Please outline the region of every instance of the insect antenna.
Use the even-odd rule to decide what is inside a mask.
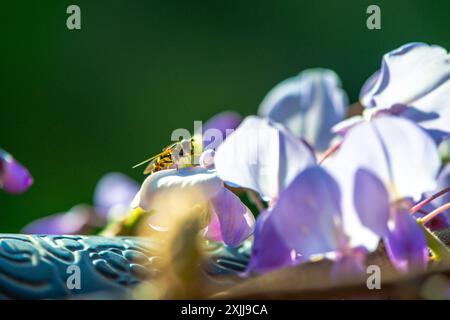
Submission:
[[[153,160],[159,156],[160,155],[155,155],[157,156],[154,156],[143,161],[137,164],[132,167],[133,169],[143,165]]]

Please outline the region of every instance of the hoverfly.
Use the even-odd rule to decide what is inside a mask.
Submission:
[[[195,147],[194,145],[195,141],[192,137],[191,139],[184,139],[178,142],[172,144],[162,149],[162,152],[133,166],[135,168],[148,163],[148,164],[143,173],[144,174],[152,174],[159,171],[176,167],[178,170],[178,166],[182,160],[189,160],[187,161],[190,165],[194,165]]]

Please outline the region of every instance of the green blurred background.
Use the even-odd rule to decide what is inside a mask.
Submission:
[[[17,232],[32,219],[67,209],[78,203],[91,203],[95,184],[102,175],[110,171],[121,171],[142,181],[141,170],[132,170],[131,166],[168,143],[173,129],[181,127],[193,130],[193,120],[206,120],[219,111],[233,108],[244,115],[253,114],[265,94],[274,84],[306,68],[318,66],[332,68],[340,75],[352,101],[356,101],[361,84],[378,68],[382,54],[407,42],[422,41],[441,45],[450,49],[449,1],[414,1],[410,0],[382,1],[342,1],[326,0],[264,2],[255,0],[189,1],[158,0],[136,1],[108,1],[88,0],[26,2],[2,3],[0,18],[1,49],[0,54],[0,146],[8,151],[29,168],[35,179],[33,187],[25,195],[13,196],[0,192],[0,232]],[[66,28],[66,7],[71,4],[79,4],[82,14],[82,30],[72,32]],[[371,4],[379,4],[382,14],[382,31],[371,31],[366,28],[366,8]]]

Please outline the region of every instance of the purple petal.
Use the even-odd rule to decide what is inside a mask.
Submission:
[[[105,217],[107,217],[108,213],[113,207],[120,206],[125,208],[129,207],[134,197],[139,189],[139,185],[131,178],[123,174],[114,172],[115,173],[108,173],[101,178],[97,184],[94,196],[94,203],[97,211]]]
[[[312,167],[305,170],[299,175],[294,180],[289,186],[281,195],[277,203],[271,213],[274,223],[276,229],[281,238],[288,246],[293,248],[306,259],[315,254],[323,254],[328,252],[342,249],[346,245],[341,228],[341,216],[340,193],[337,183],[334,180],[325,170],[319,167]]]
[[[271,119],[284,125],[296,136],[304,139],[318,150],[326,150],[333,136],[331,131],[331,127],[343,119],[345,115],[345,110],[348,104],[348,99],[346,93],[342,88],[340,79],[335,72],[325,69],[312,69],[301,72],[298,76],[285,80],[273,88],[264,99],[259,108],[258,114]]]
[[[205,131],[212,128],[222,131],[224,138],[226,135],[226,130],[233,130],[237,128],[242,121],[242,117],[236,112],[232,111],[225,111],[220,113],[219,113],[214,116],[207,121],[203,126],[203,130]]]
[[[405,271],[425,268],[428,261],[428,252],[426,239],[424,234],[419,225],[407,210],[398,210],[394,216],[394,223],[390,233],[385,239],[385,243],[388,254],[392,262],[397,269],[401,271]]]
[[[249,237],[253,232],[255,221],[253,214],[249,210],[234,193],[223,187],[223,190],[211,199],[211,205],[213,212],[213,216],[216,216],[220,226],[220,235],[224,243],[230,246],[237,246]],[[213,218],[211,225],[212,229],[210,234],[218,238],[217,223]]]
[[[215,115],[206,122],[203,126],[203,143],[205,147],[213,149],[217,148],[221,142],[225,140],[230,133],[237,128],[242,121],[241,115],[235,112],[231,111],[225,111]],[[220,134],[220,138],[218,142],[216,139],[216,134]]]
[[[362,104],[367,107],[374,107],[378,109],[388,109],[397,104],[402,104],[408,107],[401,115],[417,122],[425,128],[450,133],[450,98],[450,62],[449,55],[443,47],[422,43],[409,43],[387,54],[383,58],[381,68],[375,75],[371,77],[363,87],[360,97]],[[428,116],[422,119],[415,119],[417,111]]]
[[[282,240],[273,224],[272,213],[268,211],[265,211],[259,215],[256,222],[251,257],[245,274],[249,274],[253,272],[260,273],[270,272],[277,269],[294,265],[300,262],[297,255],[293,249],[288,247]]]
[[[33,179],[28,170],[18,162],[9,154],[4,151],[0,150],[0,187],[4,189],[6,192],[14,194],[22,193],[28,190],[33,183]]]
[[[93,212],[91,208],[86,206],[78,206],[68,211],[70,212],[51,215],[34,221],[23,228],[22,233],[29,234],[66,234],[64,235],[83,234],[88,230],[89,223],[93,215]]]
[[[212,212],[210,217],[210,221],[207,227],[204,231],[204,237],[209,240],[219,242],[223,242],[222,232],[221,229],[221,225],[218,216],[214,213],[216,212]]]
[[[417,201],[425,191],[435,189],[436,182],[435,178],[439,169],[440,161],[436,146],[429,136],[425,134],[423,130],[410,121],[399,117],[389,116],[383,116],[356,126],[348,132],[339,150],[333,158],[324,163],[339,183],[343,197],[343,220],[346,233],[350,235],[352,246],[363,246],[371,251],[376,249],[380,237],[363,225],[356,211],[354,202],[355,178],[357,170],[364,169],[369,171],[382,181],[389,193],[390,203],[405,198],[412,198]]]
[[[267,120],[251,116],[246,118],[238,128],[218,149],[214,159],[216,169],[219,175],[225,182],[254,190],[260,193],[265,200],[276,199],[280,191],[286,188],[298,173],[315,162],[314,156],[306,145],[299,139],[282,129],[277,127]]]
[[[387,224],[390,216],[390,208],[389,195],[381,180],[377,178],[374,174],[367,170],[363,169],[360,169],[356,172],[355,181],[354,200],[356,209],[362,224],[374,232],[381,237],[388,235],[388,228]]]

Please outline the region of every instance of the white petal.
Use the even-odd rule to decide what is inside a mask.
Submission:
[[[340,122],[333,126],[331,130],[335,133],[343,136],[344,135],[352,128],[356,125],[364,121],[365,120],[363,116],[359,115],[355,115],[355,116],[350,117]]]
[[[411,110],[408,109],[400,115],[406,117],[407,117],[416,122],[421,126],[427,129],[438,130],[444,132],[450,132],[450,80],[448,80],[428,94],[418,99],[409,105],[415,109]],[[422,115],[418,117],[410,116],[409,113],[415,110],[419,110]]]
[[[139,206],[146,211],[154,210],[166,213],[176,212],[182,210],[187,210],[196,205],[204,203],[216,195],[223,187],[223,183],[214,170],[209,170],[198,167],[192,168],[184,168],[177,170],[173,169],[160,171],[149,176],[144,182],[141,188],[140,193]]]
[[[230,135],[218,149],[214,159],[216,169],[219,175],[225,182],[254,190],[258,192],[267,200],[276,198],[281,190],[285,188],[301,170],[315,163],[314,156],[306,144],[283,129],[272,124],[269,120],[251,116],[246,118],[236,131]]]
[[[383,57],[381,69],[367,80],[361,91],[360,98],[361,102],[365,107],[374,108],[374,112],[394,108],[399,105],[404,106],[405,110],[397,114],[409,119],[428,129],[430,134],[438,141],[443,137],[450,134],[450,56],[444,48],[420,43],[412,43],[403,46],[387,54]]]
[[[388,108],[395,104],[414,105],[415,102],[429,94],[449,80],[450,72],[450,58],[447,52],[443,47],[428,45],[424,43],[410,43],[384,55],[381,68],[377,75],[372,76],[363,88],[361,95],[362,104],[369,107],[373,107]],[[450,93],[446,91],[447,96]]]

